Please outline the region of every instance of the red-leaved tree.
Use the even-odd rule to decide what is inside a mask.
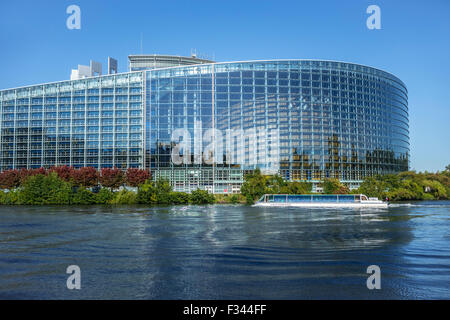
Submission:
[[[20,183],[23,184],[28,178],[28,177],[40,174],[45,175],[48,173],[46,169],[42,167],[35,169],[28,169],[22,168],[19,172],[20,179]]]
[[[72,167],[70,167],[66,165],[63,166],[55,167],[50,168],[49,171],[52,172],[56,172],[59,178],[67,182],[69,182],[72,178],[73,180],[74,168]]]
[[[113,190],[118,188],[123,184],[125,180],[123,171],[114,167],[113,169],[107,168],[105,168],[101,169],[100,184],[104,187],[110,188]]]
[[[20,184],[20,175],[18,170],[7,170],[0,173],[0,188],[3,189],[12,189],[18,187]]]
[[[98,173],[96,169],[92,167],[83,167],[75,171],[74,169],[72,172],[72,178],[74,182],[75,185],[84,187],[88,188],[89,187],[97,186],[98,184]]]
[[[129,168],[126,172],[126,182],[128,186],[133,187],[137,187],[142,184],[147,180],[150,178],[150,174],[148,170],[141,169],[135,168]]]

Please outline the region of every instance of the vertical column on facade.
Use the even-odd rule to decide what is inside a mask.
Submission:
[[[288,134],[289,140],[288,138],[289,147],[288,145],[289,155],[288,153],[289,159],[289,168],[288,166],[289,174],[289,180],[293,180],[293,162],[294,158],[293,156],[292,135],[292,126],[291,122],[292,116],[291,112],[292,110],[292,101],[291,80],[291,73],[292,69],[291,64],[289,61],[287,73],[288,73],[288,99],[287,103],[288,109],[287,111],[288,115]]]
[[[56,127],[55,156],[55,166],[58,166],[59,160],[59,144],[61,140],[60,133],[59,135],[60,123],[61,120],[60,115],[60,100],[59,85],[56,85],[56,91],[57,89],[56,96]]]
[[[103,78],[99,78],[99,83],[98,88],[99,92],[98,105],[98,110],[99,118],[97,127],[98,129],[98,134],[97,153],[98,151],[97,158],[97,169],[100,170],[101,168],[101,155],[102,135],[102,129],[103,125],[102,122],[103,102],[102,96],[103,92]]]
[[[216,154],[217,150],[216,147],[215,120],[215,73],[214,75],[215,69],[213,64],[211,65],[212,89],[212,120],[213,138],[212,136],[213,142],[213,151],[212,172],[212,179],[213,183],[212,188],[212,192],[214,195],[215,191],[215,169],[216,171],[215,163],[217,158]],[[222,153],[220,156],[223,157]]]
[[[87,143],[88,143],[87,139],[88,121],[88,116],[87,118],[88,112],[88,102],[87,104],[88,96],[88,85],[87,81],[84,81],[84,107],[85,112],[84,131],[84,135],[83,154],[83,166],[86,167],[87,165]]]
[[[69,137],[69,166],[72,166],[73,164],[73,140],[73,111],[74,113],[73,106],[73,82],[71,82],[70,85],[70,118]]]
[[[127,133],[126,131],[127,136],[126,153],[127,151],[126,162],[126,168],[129,168],[130,158],[130,137],[131,139],[130,130],[130,123],[131,103],[131,75],[129,75],[128,78],[128,87],[127,92],[128,90],[127,101],[127,123],[126,128],[127,126]]]
[[[45,129],[45,111],[44,105],[45,97],[44,86],[41,86],[42,90],[42,96],[41,109],[42,114],[41,135],[42,135],[41,140],[41,147],[42,145],[41,152],[41,162],[40,167],[43,167],[44,165],[45,144],[44,137],[45,137],[44,133]]]
[[[0,172],[4,170],[3,159],[4,155],[3,150],[3,136],[2,132],[3,120],[3,102],[4,96],[3,92],[0,92]]]
[[[17,136],[16,138],[17,132],[17,90],[14,90],[14,119],[13,124],[14,122],[13,129],[13,164],[12,169],[14,169],[16,168],[17,156]]]
[[[276,74],[276,95],[275,99],[276,107],[276,113],[277,117],[276,123],[276,127],[278,131],[279,138],[278,145],[279,160],[278,169],[278,174],[282,176],[285,178],[282,174],[282,168],[281,163],[283,158],[282,155],[282,148],[283,144],[281,142],[282,137],[281,133],[280,112],[280,85],[279,78],[280,80],[279,73],[280,71],[279,64],[276,64],[276,69],[274,70]],[[268,100],[268,93],[267,91],[268,75],[266,71],[265,76],[265,81],[266,85],[265,92],[266,100]]]
[[[114,87],[113,94],[113,109],[112,122],[112,126],[113,130],[112,131],[113,135],[112,146],[111,148],[112,152],[112,166],[114,167],[116,164],[115,159],[116,159],[115,155],[116,151],[116,89],[116,83],[118,79],[118,77],[114,77],[113,86]]]
[[[31,122],[32,124],[31,117],[31,110],[32,106],[31,101],[31,88],[29,88],[27,89],[28,95],[27,93],[28,103],[28,111],[27,115],[28,125],[27,135],[28,133],[27,140],[27,160],[26,168],[29,169],[30,169],[31,154],[31,132],[33,128],[32,127]]]
[[[146,169],[146,158],[147,130],[146,126],[147,120],[146,122],[147,114],[147,103],[146,86],[147,88],[146,81],[146,71],[142,72],[141,93],[141,109],[143,122],[141,126],[141,130],[140,130],[142,138],[141,137],[142,155],[140,169]]]

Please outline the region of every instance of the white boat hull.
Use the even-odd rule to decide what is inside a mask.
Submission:
[[[294,203],[296,202],[288,203],[257,203],[252,206],[257,207],[303,207],[326,208],[387,208],[389,203],[381,202],[372,202],[368,201],[361,203],[354,202],[356,203],[319,203],[321,202],[315,203]]]

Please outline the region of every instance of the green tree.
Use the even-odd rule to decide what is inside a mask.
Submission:
[[[340,189],[342,186],[339,180],[335,178],[327,178],[329,179],[325,179],[322,183],[323,188],[323,192],[326,194],[336,194]]]
[[[6,192],[2,190],[0,190],[0,205],[11,205],[20,204],[19,199],[19,195],[20,191],[16,189],[15,190],[11,190],[8,192]]]
[[[262,178],[265,180],[265,189],[264,193],[276,194],[283,193],[282,190],[285,190],[288,186],[288,182],[285,181],[281,176],[277,175],[272,175],[274,176],[267,176]]]
[[[155,186],[157,193],[156,197],[157,199],[157,203],[160,204],[164,204],[166,205],[171,204],[171,198],[172,188],[168,180],[162,179],[158,179],[155,184]]]
[[[170,203],[173,204],[177,205],[188,204],[189,202],[189,194],[188,194],[184,192],[171,192],[169,196],[170,196]]]
[[[312,189],[312,184],[307,182],[298,182],[294,181],[296,182],[291,182],[288,184],[288,188],[289,192],[286,193],[293,194],[307,194],[311,193]]]
[[[123,189],[121,191],[114,193],[114,196],[110,203],[116,205],[120,205],[124,204],[129,205],[136,204],[137,202],[137,194],[134,192]]]
[[[71,202],[72,204],[85,205],[94,204],[96,203],[96,199],[94,194],[90,191],[82,187],[79,187],[76,192],[73,194]]]
[[[445,187],[438,181],[423,180],[424,189],[429,189],[429,193],[433,196],[434,199],[446,199],[447,197],[447,191]]]
[[[253,204],[255,200],[259,199],[263,195],[267,192],[266,183],[266,179],[261,173],[260,169],[258,168],[252,172],[254,173],[247,174],[244,178],[244,182],[241,187],[241,192],[246,199],[247,204]]]
[[[229,202],[233,204],[235,204],[239,203],[239,195],[235,194],[231,195],[229,198]]]
[[[107,188],[101,188],[101,189],[95,196],[95,200],[97,204],[107,204],[112,200],[114,196],[113,192],[111,192],[111,190]]]
[[[157,202],[157,190],[155,185],[154,182],[147,180],[145,183],[140,185],[138,189],[137,198],[137,202],[143,204],[156,204]]]
[[[357,193],[363,194],[369,197],[377,197],[383,199],[383,195],[385,194],[386,188],[386,184],[382,181],[378,180],[375,176],[370,176],[365,178],[356,192]]]
[[[205,190],[203,190],[197,189],[190,194],[190,202],[193,204],[199,205],[204,204],[211,204],[215,202],[215,198],[214,195],[210,194]]]
[[[23,184],[19,196],[19,202],[22,204],[35,205],[58,204],[69,204],[71,199],[72,192],[72,188],[71,184],[60,179],[56,173],[53,172],[46,176],[39,174],[28,177],[26,181]]]

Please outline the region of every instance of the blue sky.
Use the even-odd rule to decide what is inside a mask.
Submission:
[[[107,55],[119,59],[119,72],[127,72],[127,55],[140,53],[140,39],[143,34],[143,53],[190,55],[192,47],[201,55],[213,57],[218,61],[261,59],[324,59],[353,62],[380,68],[396,75],[406,83],[409,91],[411,159],[411,169],[433,171],[442,170],[450,161],[450,0],[410,1],[351,0],[341,1],[324,0],[306,1],[261,0],[195,1],[113,1],[27,1],[0,1],[0,89],[69,79],[71,69],[80,64],[89,64],[90,59],[102,62],[105,73]],[[367,8],[371,3],[381,7],[381,30],[370,30],[366,28]],[[81,30],[69,30],[66,26],[67,14],[66,9],[71,3],[81,7]]]

